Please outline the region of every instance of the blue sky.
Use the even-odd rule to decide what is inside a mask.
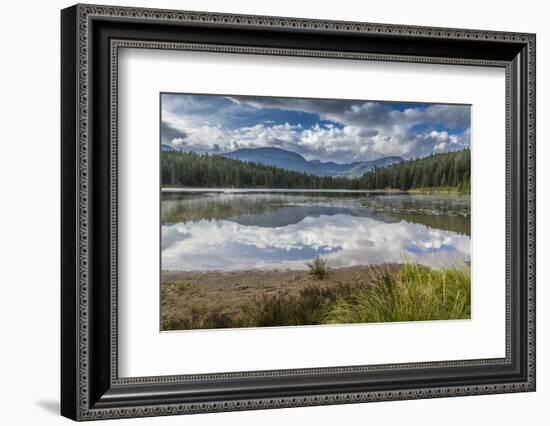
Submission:
[[[338,162],[366,161],[390,155],[398,155],[406,159],[422,157],[434,152],[446,152],[470,147],[470,106],[441,104],[372,101],[364,100],[343,100],[183,94],[161,94],[161,142],[186,151],[216,153],[230,152],[241,148],[276,147],[299,153],[309,160],[333,161]]]

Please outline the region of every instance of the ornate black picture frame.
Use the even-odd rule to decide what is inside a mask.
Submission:
[[[62,86],[61,154],[62,166],[62,267],[61,300],[62,339],[61,414],[75,420],[84,420],[257,409],[529,391],[535,391],[535,34],[252,16],[85,5],[77,5],[61,11]],[[500,67],[506,70],[506,231],[506,354],[505,358],[364,366],[328,366],[324,368],[171,376],[123,378],[118,377],[117,326],[117,55],[120,47],[187,50],[369,60]]]

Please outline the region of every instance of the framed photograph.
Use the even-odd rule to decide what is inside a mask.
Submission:
[[[535,391],[535,34],[115,7],[77,5],[61,11],[62,85],[62,342],[61,413],[74,420],[86,420],[516,392]]]

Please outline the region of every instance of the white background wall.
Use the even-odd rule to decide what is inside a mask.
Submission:
[[[46,1],[13,1],[2,4],[0,67],[0,185],[1,191],[0,222],[0,417],[2,424],[69,424],[68,420],[58,416],[59,392],[59,150],[59,9],[69,6],[70,2],[58,0]],[[122,4],[136,6],[375,22],[533,32],[537,33],[538,181],[538,375],[538,391],[534,393],[413,401],[201,415],[179,417],[109,421],[101,424],[173,424],[206,425],[310,424],[319,425],[348,424],[467,425],[491,423],[500,425],[531,424],[548,424],[550,397],[550,314],[550,294],[546,286],[550,275],[546,264],[550,258],[548,246],[550,207],[548,191],[543,188],[550,186],[550,170],[544,164],[550,156],[549,128],[545,119],[550,113],[548,82],[550,74],[550,30],[543,0],[507,1],[408,1],[364,2],[355,0],[317,1],[278,0],[266,2],[247,0],[210,0],[112,1],[104,0],[102,4]]]

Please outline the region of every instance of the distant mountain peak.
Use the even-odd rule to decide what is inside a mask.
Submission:
[[[290,151],[277,147],[260,147],[256,148],[245,148],[239,149],[222,155],[226,156],[230,156],[229,157],[241,155],[245,156],[246,155],[274,155],[281,156],[298,158],[302,159],[306,161],[304,157],[297,153]]]
[[[377,160],[363,161],[341,164],[333,162],[323,162],[319,160],[307,160],[300,154],[277,147],[261,147],[257,148],[246,148],[240,149],[227,153],[221,155],[225,157],[243,161],[257,163],[319,176],[339,176],[352,178],[360,176],[367,171],[377,167],[385,167],[403,161],[403,158],[396,156],[383,157]]]

